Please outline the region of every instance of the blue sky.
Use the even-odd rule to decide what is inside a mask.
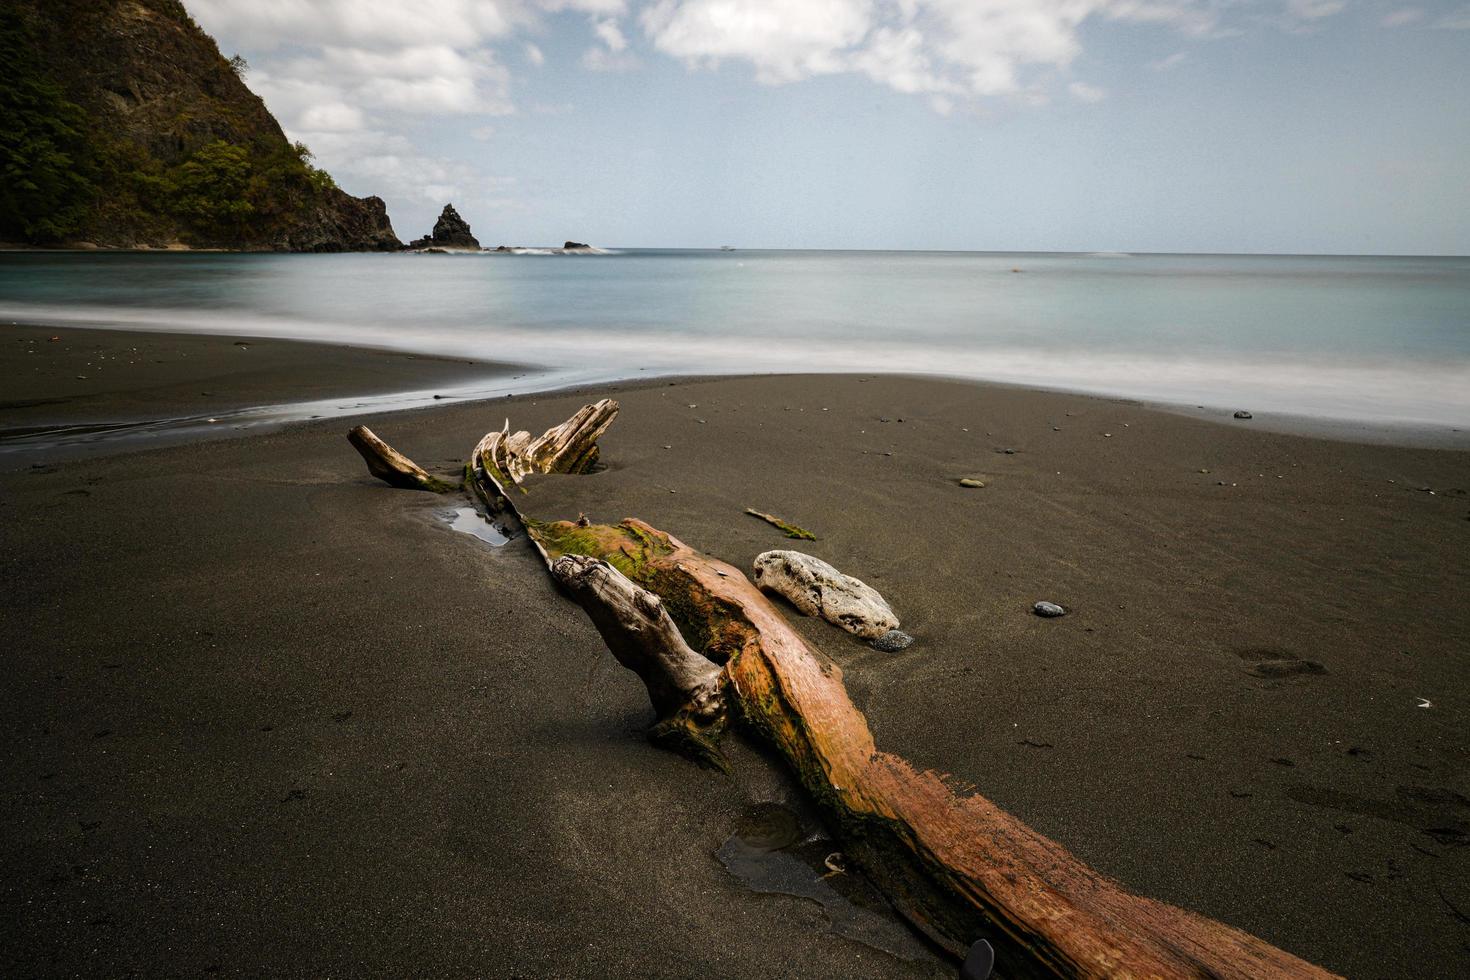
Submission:
[[[252,65],[247,77],[293,137],[305,141],[349,192],[384,196],[400,238],[425,234],[445,201],[453,201],[485,245],[558,243],[568,238],[609,246],[1403,253],[1470,254],[1470,4],[1323,0],[184,0],[226,54],[243,53]]]

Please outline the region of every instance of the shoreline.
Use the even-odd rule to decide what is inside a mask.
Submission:
[[[800,547],[879,588],[917,641],[902,654],[886,655],[799,616],[792,625],[841,666],[881,748],[960,779],[1134,891],[1204,913],[1347,975],[1449,975],[1462,958],[1463,927],[1451,910],[1470,908],[1469,589],[1470,461],[1459,451],[1373,446],[1270,433],[1088,396],[892,376],[804,375],[613,384],[357,417],[437,475],[451,477],[477,439],[503,420],[537,432],[603,393],[623,402],[594,476],[536,480],[526,501],[538,516],[639,517],[738,567],[791,542],[743,509],[769,511],[818,535]],[[714,857],[751,806],[791,800],[753,751],[737,748],[730,780],[647,745],[648,698],[575,605],[559,599],[522,538],[494,548],[446,523],[465,498],[391,490],[369,476],[334,418],[247,435],[0,472],[0,544],[11,570],[0,626],[16,642],[0,712],[10,846],[0,851],[0,897],[16,911],[12,957],[35,973],[145,973],[164,944],[181,973],[229,962],[259,973],[417,972],[586,976],[721,975],[953,976],[947,963],[896,958],[832,933],[826,912],[804,900],[751,891]],[[1029,613],[1040,598],[1071,610],[1056,621]]]
[[[270,430],[288,422],[434,403],[434,395],[450,391],[502,395],[533,371],[520,365],[352,345],[324,344],[237,335],[182,334],[110,329],[0,324],[0,370],[8,379],[5,399],[0,402],[0,469]]]
[[[853,372],[713,375],[544,368],[380,347],[258,337],[106,328],[0,324],[0,371],[13,378],[13,397],[0,404],[0,468],[271,429],[296,422],[370,412],[419,410],[448,401],[483,401],[516,395],[549,394],[600,387],[634,387],[682,381],[772,377],[887,377],[1056,394],[1174,414],[1185,418],[1273,433],[1389,447],[1470,450],[1470,430],[1410,423],[1376,423],[1275,412],[1258,413],[1248,420],[1234,420],[1229,409],[1141,399],[1081,390],[929,374]],[[306,388],[282,384],[223,394],[210,390],[190,398],[183,389],[239,373],[238,352],[269,347],[302,359],[335,379],[331,385],[309,384]],[[55,398],[54,385],[99,356],[119,362],[149,359],[137,351],[138,338],[179,365],[191,353],[196,359],[187,371],[133,381],[129,387],[103,392],[81,386]],[[78,356],[43,375],[28,356],[67,353],[74,342]],[[175,410],[168,414],[141,414],[140,406],[167,396]],[[49,337],[66,337],[54,351]]]

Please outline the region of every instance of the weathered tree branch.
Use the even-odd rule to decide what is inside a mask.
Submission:
[[[519,486],[524,476],[530,473],[585,473],[592,469],[599,456],[597,441],[615,419],[619,409],[618,403],[608,398],[580,409],[570,418],[533,439],[528,431],[509,432],[508,419],[502,430],[488,433],[476,447],[471,461],[495,481],[503,494],[508,488],[507,483]]]
[[[742,720],[775,745],[823,811],[845,848],[907,918],[939,944],[959,956],[979,937],[995,943],[1008,976],[1288,978],[1326,977],[1331,975],[1244,932],[1176,907],[1134,895],[974,791],[932,771],[915,771],[903,758],[877,751],[864,717],[848,698],[839,668],[805,643],[764,596],[738,571],[641,522],[630,519],[615,527],[562,522],[527,526],[550,555],[583,554],[603,558],[663,599],[694,646],[726,664],[724,673]],[[597,624],[610,644],[630,641],[610,638],[606,620]]]
[[[694,756],[700,761],[723,768],[724,762],[714,742],[726,724],[725,682],[721,668],[689,648],[659,597],[635,584],[606,561],[582,555],[564,555],[551,562],[550,573],[587,612],[615,658],[643,680],[659,720],[649,734],[656,743]]]
[[[366,426],[360,425],[349,431],[348,440],[364,459],[371,474],[395,487],[442,493],[458,488],[454,485],[433,477],[411,460],[399,453],[381,439]]]
[[[1134,895],[968,787],[877,749],[864,717],[847,696],[840,668],[802,641],[772,604],[737,570],[636,519],[612,527],[580,521],[544,523],[522,515],[505,493],[529,472],[586,472],[597,458],[596,441],[617,413],[617,403],[603,400],[532,441],[528,433],[492,432],[476,447],[468,473],[471,487],[492,505],[501,498],[523,523],[554,577],[587,612],[617,659],[642,677],[659,719],[650,737],[716,765],[723,764],[715,740],[729,718],[738,718],[776,747],[824,813],[849,854],[914,925],[959,957],[980,937],[996,945],[1006,976],[1277,978],[1324,978],[1331,974],[1239,930],[1173,906]],[[374,473],[396,486],[424,488],[429,475],[360,426],[350,436]]]

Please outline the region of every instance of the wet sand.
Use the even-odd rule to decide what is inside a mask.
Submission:
[[[580,610],[555,595],[522,539],[497,549],[448,528],[438,515],[463,501],[390,489],[371,480],[334,419],[269,433],[0,474],[6,637],[3,882],[7,973],[369,973],[504,976],[950,976],[953,968],[930,957],[903,959],[832,933],[818,904],[746,889],[714,856],[755,803],[789,798],[758,753],[737,745],[735,779],[701,770],[642,741],[650,713],[639,681],[617,667]],[[540,516],[640,517],[738,566],[789,541],[743,508],[772,512],[819,535],[799,546],[882,590],[917,641],[901,654],[880,654],[814,620],[797,626],[840,665],[882,748],[956,775],[1135,890],[1217,917],[1341,973],[1383,977],[1454,976],[1470,950],[1470,571],[1470,453],[1298,438],[1101,399],[918,379],[830,376],[660,382],[363,418],[399,449],[447,476],[484,431],[504,419],[538,430],[604,393],[625,405],[604,443],[605,472],[539,481],[525,503]],[[1055,621],[1030,614],[1039,598],[1071,610]]]
[[[64,426],[83,426],[228,413],[254,406],[416,390],[436,385],[449,386],[523,371],[511,365],[375,349],[245,337],[188,335],[0,324],[0,376],[6,379],[0,401],[0,438]],[[146,447],[199,439],[199,433],[150,433]],[[127,448],[78,446],[58,456],[84,455]],[[0,454],[0,469],[14,468],[6,457]],[[21,462],[29,462],[36,454],[27,452]]]

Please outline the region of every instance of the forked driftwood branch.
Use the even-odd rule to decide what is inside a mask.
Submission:
[[[1332,975],[1247,933],[1180,908],[1134,895],[966,786],[877,749],[862,713],[850,702],[839,667],[808,645],[741,572],[636,519],[613,526],[580,521],[542,522],[525,516],[511,503],[558,583],[586,610],[618,661],[642,677],[659,720],[650,734],[707,762],[720,762],[716,740],[726,724],[739,721],[775,747],[822,811],[850,857],[875,881],[898,910],[937,944],[958,957],[981,937],[995,945],[1006,976],[1278,978],[1320,978]],[[501,431],[478,445],[468,476],[483,498],[494,501],[520,482],[511,473],[547,472],[590,457],[585,439],[564,440],[564,449],[532,455],[531,442]],[[588,406],[566,423],[575,433],[588,431],[597,406]]]
[[[489,432],[474,449],[471,463],[482,468],[495,479],[504,491],[506,482],[519,486],[524,476],[531,473],[586,473],[596,464],[599,454],[597,441],[614,420],[619,409],[618,403],[610,399],[604,399],[594,404],[585,406],[567,420],[533,439],[528,431],[509,432],[508,419],[502,430]]]

